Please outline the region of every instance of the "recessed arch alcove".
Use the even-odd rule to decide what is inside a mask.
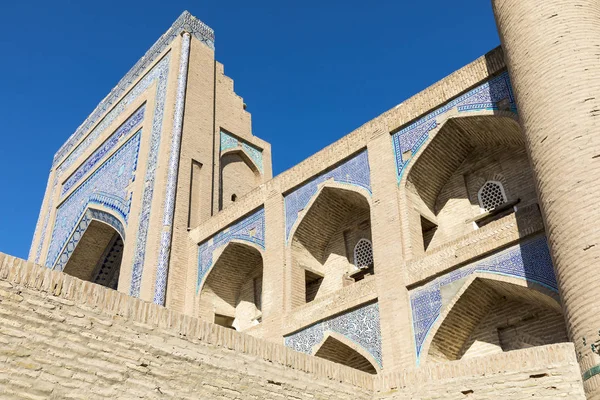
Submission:
[[[406,189],[406,193],[410,238],[409,243],[414,257],[458,238],[510,213],[517,209],[531,206],[537,202],[534,180],[524,144],[524,139],[514,113],[506,111],[492,111],[487,110],[460,114],[450,117],[439,127],[430,133],[430,138],[405,168],[401,183]],[[481,206],[481,189],[492,181],[501,188],[504,200],[493,209],[487,210]]]
[[[351,185],[327,181],[322,184],[303,210],[299,213],[296,221],[290,232],[288,247],[292,268],[293,282],[292,305],[297,306],[313,300],[326,294],[339,289],[374,272],[374,265],[356,265],[354,249],[361,240],[370,244],[371,236],[370,195],[365,189]],[[373,251],[370,246],[361,253],[367,250]]]
[[[199,292],[199,312],[201,317],[212,322],[241,331],[245,330],[260,323],[262,318],[262,297],[263,263],[262,253],[257,246],[242,241],[234,240],[214,252],[216,260],[203,282]]]
[[[362,371],[372,374],[377,374],[381,368],[378,363],[371,354],[362,347],[344,336],[336,332],[328,331],[321,342],[313,348],[313,355]]]
[[[538,283],[517,278],[485,273],[477,273],[469,277],[452,297],[445,300],[446,304],[436,323],[432,326],[427,339],[423,346],[420,362],[444,362],[483,356],[526,348],[569,341],[559,300],[558,293]]]

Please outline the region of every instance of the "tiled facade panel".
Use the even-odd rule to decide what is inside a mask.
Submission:
[[[89,206],[99,205],[114,211],[117,216],[126,222],[129,214],[131,195],[128,187],[135,178],[141,136],[141,132],[138,132],[84,181],[58,208],[46,265],[50,267],[54,266],[60,252],[73,232],[78,235],[74,230]]]
[[[203,281],[210,270],[214,265],[213,253],[219,248],[224,247],[233,240],[251,243],[263,249],[265,248],[265,240],[264,231],[265,227],[264,212],[262,208],[211,238],[198,246],[198,268],[197,285],[196,290],[199,291]]]
[[[460,113],[466,113],[470,111],[485,110],[494,110],[499,108],[499,102],[508,101],[508,108],[516,112],[516,110],[508,73],[504,73],[499,76],[460,96],[442,107],[421,118],[414,123],[407,127],[402,129],[393,135],[393,143],[397,166],[398,177],[400,178],[409,162],[427,141],[429,137],[429,132],[436,128],[438,124],[437,120],[445,114],[452,110],[456,110]],[[405,159],[407,152],[410,152],[408,158]]]

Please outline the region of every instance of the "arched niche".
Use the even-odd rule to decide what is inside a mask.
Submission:
[[[236,201],[241,197],[261,184],[262,180],[261,176],[261,172],[258,167],[249,155],[242,149],[232,149],[222,152],[220,158],[220,176],[219,199],[219,209],[223,209]]]
[[[401,183],[406,189],[410,244],[413,256],[417,256],[469,233],[494,220],[501,218],[519,208],[533,206],[537,201],[533,177],[520,128],[513,113],[497,111],[479,111],[447,119],[437,130],[430,133],[431,138],[411,160],[404,173]],[[507,201],[489,213],[483,211],[480,205],[478,194],[484,184],[491,181],[502,185]]]
[[[455,292],[450,286],[447,293],[442,292],[443,303],[446,303],[438,319],[429,332],[421,352],[420,363],[429,362],[445,362],[484,356],[514,350],[568,341],[566,329],[557,293],[540,284],[522,279],[487,273],[477,273],[462,282],[462,286]]]
[[[239,241],[231,241],[222,249],[210,271],[204,280],[199,292],[199,313],[201,317],[217,324],[241,331],[245,330],[260,323],[262,319],[262,300],[263,260],[261,252],[253,245]]]
[[[366,240],[370,243],[371,237],[370,195],[363,188],[327,181],[319,189],[300,213],[296,222],[290,232],[290,238],[288,242],[289,254],[291,259],[293,280],[292,305],[299,306],[345,286],[374,273],[373,265],[356,267],[354,257],[354,248],[360,240]]]

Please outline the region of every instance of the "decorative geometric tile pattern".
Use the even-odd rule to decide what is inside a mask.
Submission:
[[[145,105],[143,105],[108,138],[89,158],[85,160],[81,166],[67,179],[63,185],[61,195],[62,196],[72,188],[102,159],[124,138],[131,132],[140,125],[143,120],[145,111]]]
[[[114,211],[123,221],[127,222],[129,212],[131,197],[128,187],[135,178],[141,135],[141,130],[134,135],[82,183],[57,209],[56,220],[51,239],[51,244],[49,248],[46,265],[51,268],[57,260],[59,253],[64,247],[81,218],[90,204],[98,204]]]
[[[154,303],[161,305],[165,305],[167,280],[173,224],[177,178],[179,164],[185,95],[191,37],[189,33],[183,33],[178,76],[178,83],[176,95],[175,110],[173,121],[172,135],[164,210],[163,211],[163,226],[156,273],[155,284]]]
[[[380,319],[378,303],[372,303],[349,312],[323,321],[285,337],[284,342],[286,346],[303,353],[312,354],[314,346],[318,345],[323,341],[325,334],[329,331],[338,333],[364,348],[368,353],[372,355],[381,368],[382,366],[382,360]]]
[[[432,327],[438,319],[442,309],[442,300],[441,291],[442,287],[477,272],[482,272],[509,276],[519,278],[542,285],[557,292],[557,284],[551,259],[545,235],[519,244],[481,260],[448,273],[410,292],[410,301],[411,305],[417,357],[418,362],[422,347]]]
[[[129,70],[116,86],[96,108],[91,114],[59,150],[56,154],[54,158],[53,166],[60,162],[64,157],[83,136],[113,104],[117,101],[148,66],[152,64],[173,41],[178,36],[184,31],[189,32],[212,49],[214,50],[214,31],[209,27],[194,17],[189,12],[184,11],[173,24],[166,33],[162,35],[137,63]]]
[[[70,237],[53,269],[59,271],[63,271],[68,261],[80,240],[90,224],[94,219],[105,223],[113,227],[125,240],[125,230],[121,221],[112,215],[104,211],[92,208],[88,208],[80,220],[71,236]]]
[[[210,239],[199,245],[197,291],[199,291],[202,285],[204,279],[214,264],[213,255],[214,251],[226,245],[232,240],[239,240],[249,242],[257,245],[264,249],[265,247],[265,240],[264,231],[265,221],[264,208],[262,208],[251,215],[237,222],[228,228],[218,233]]]
[[[404,170],[410,161],[429,137],[429,133],[438,126],[437,118],[446,113],[455,109],[459,112],[464,112],[482,110],[499,110],[498,103],[504,100],[508,100],[510,105],[510,110],[516,113],[516,106],[508,73],[506,72],[463,95],[453,100],[444,106],[434,111],[407,127],[392,135],[397,168],[398,180],[402,177]],[[402,154],[411,151],[411,155],[407,159],[403,159]]]
[[[346,161],[335,168],[318,176],[292,192],[286,195],[284,199],[286,228],[286,241],[289,240],[289,235],[298,218],[298,214],[306,207],[314,195],[318,192],[320,184],[332,178],[335,182],[363,187],[371,194],[370,179],[370,171],[367,149],[354,157]]]
[[[221,130],[220,137],[220,152],[222,153],[229,149],[236,148],[241,148],[255,164],[258,168],[261,173],[263,172],[263,158],[262,151],[240,139],[237,138]]]

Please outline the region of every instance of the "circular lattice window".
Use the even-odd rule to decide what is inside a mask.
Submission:
[[[366,268],[373,265],[373,260],[372,245],[370,241],[366,239],[360,239],[356,245],[354,249],[354,263],[357,268]]]
[[[488,212],[494,209],[503,204],[507,201],[505,193],[503,187],[501,183],[496,181],[488,181],[481,187],[478,193],[478,198],[480,206],[483,212]]]

